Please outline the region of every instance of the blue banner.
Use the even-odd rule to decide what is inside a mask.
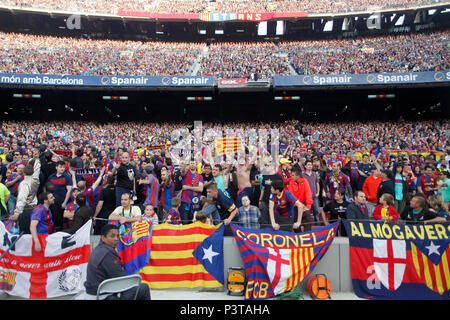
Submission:
[[[350,267],[354,292],[359,297],[369,299],[394,299],[407,300],[441,299],[446,300],[450,299],[450,273],[449,269],[450,237],[449,224],[407,224],[387,223],[383,221],[352,221],[343,219],[342,221],[349,237],[350,251]]]
[[[51,86],[87,86],[110,87],[210,87],[214,86],[215,77],[205,76],[113,76],[92,76],[70,75],[29,74],[13,73],[0,73],[0,84],[15,85],[28,85]]]
[[[273,79],[274,87],[307,86],[330,86],[353,85],[379,85],[402,84],[435,83],[450,82],[450,71],[437,71],[435,72],[420,72],[398,73],[383,73],[361,74],[341,74],[319,75],[280,76],[274,76]]]

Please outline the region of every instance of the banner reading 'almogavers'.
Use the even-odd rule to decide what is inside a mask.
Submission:
[[[372,299],[443,299],[448,300],[450,296],[450,268],[449,264],[450,246],[450,224],[422,224],[406,225],[373,221],[351,221],[343,220],[350,242],[350,257],[351,275],[355,294],[361,298]]]

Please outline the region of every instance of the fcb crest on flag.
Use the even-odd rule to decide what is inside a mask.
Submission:
[[[116,247],[117,252],[121,259],[124,267],[125,272],[129,275],[133,274],[148,265],[150,256],[151,246],[152,224],[151,222],[141,221],[120,225],[118,221],[110,221],[109,223],[120,227],[119,241]]]
[[[374,299],[450,299],[450,279],[449,260],[450,249],[449,224],[427,224],[404,225],[374,221],[358,222],[343,220],[344,225],[349,236],[350,252],[350,262],[352,281],[355,294],[361,298]]]
[[[313,231],[300,234],[269,229],[248,229],[232,224],[231,225],[244,265],[248,282],[244,299],[264,299],[273,297],[282,293],[291,291],[305,278],[312,272],[319,261],[324,256],[335,237],[339,222],[320,228]]]

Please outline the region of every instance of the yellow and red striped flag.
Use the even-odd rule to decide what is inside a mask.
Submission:
[[[448,256],[447,256],[450,251],[448,244],[447,249],[443,251],[440,262],[435,264],[422,252],[418,249],[414,243],[411,243],[411,249],[412,257],[415,269],[418,277],[422,279],[428,288],[441,295],[450,290],[450,270]],[[436,255],[440,255],[438,251],[436,251]],[[437,248],[441,247],[436,245],[436,249]]]
[[[211,273],[206,270],[204,265],[194,255],[194,251],[199,247],[206,242],[209,237],[219,229],[219,226],[213,226],[198,222],[185,225],[175,225],[164,223],[153,227],[151,251],[149,265],[140,271],[143,282],[147,283],[150,288],[158,289],[169,288],[193,288],[198,287],[215,288],[223,286]],[[205,247],[212,250],[204,257],[203,252],[207,253],[207,250],[202,251],[202,256],[206,263],[208,259],[216,265],[221,265],[215,258],[223,258],[223,247],[218,250],[216,246],[213,253],[212,247]],[[215,253],[222,250],[220,254]],[[221,271],[223,274],[223,266]]]
[[[231,152],[235,153],[240,152],[242,148],[242,141],[240,137],[226,137],[224,138],[216,138],[215,142],[216,154],[218,156],[225,155],[223,154]]]

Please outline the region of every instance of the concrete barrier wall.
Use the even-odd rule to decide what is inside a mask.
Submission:
[[[316,266],[314,270],[301,284],[302,289],[306,289],[307,282],[310,277],[316,274],[325,274],[328,279],[330,280],[333,292],[353,292],[350,270],[349,245],[349,240],[345,237],[336,237],[325,255]],[[243,267],[243,263],[234,237],[228,237],[224,237],[224,268],[225,280],[226,278],[230,267]],[[96,246],[100,240],[100,236],[91,235],[91,245],[93,249]]]

